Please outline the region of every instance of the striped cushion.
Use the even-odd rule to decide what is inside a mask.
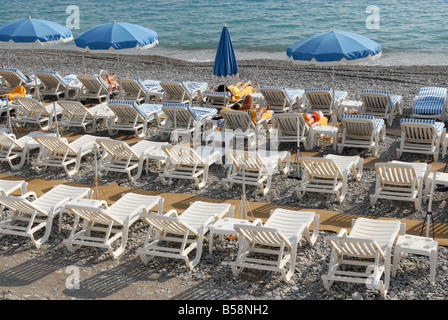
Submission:
[[[149,114],[155,111],[160,115],[163,113],[162,106],[162,104],[150,104],[145,103],[138,105],[136,103],[135,107],[138,112],[144,117],[145,117]],[[155,114],[151,114],[150,118],[155,117]]]
[[[160,85],[160,81],[156,80],[148,80],[150,79],[142,81],[144,85],[145,85],[147,89],[152,89],[156,87],[158,91],[163,91],[163,89]]]
[[[376,119],[374,116],[370,115],[364,115],[348,114],[344,114],[342,118],[342,121],[344,121],[344,119],[358,119],[373,120],[374,124],[375,132],[378,133],[380,132],[383,127],[385,122],[384,121],[383,119]]]
[[[436,134],[438,138],[439,137],[443,130],[445,126],[446,125],[442,122],[436,122],[435,120],[431,119],[425,119],[407,118],[402,118],[399,124],[408,123],[427,124],[434,125],[436,130]]]
[[[204,96],[215,97],[224,97],[224,92],[213,91],[211,90],[206,90],[204,94],[206,95]],[[231,98],[231,94],[230,92],[226,92],[226,97],[230,99]]]
[[[412,112],[413,114],[430,115],[437,115],[442,114],[445,107],[447,96],[447,89],[438,87],[425,87],[421,88],[417,97],[414,104]]]
[[[164,103],[162,107],[171,107],[184,108],[188,110],[195,121],[200,121],[217,113],[217,109],[213,108],[203,107],[192,107],[188,104],[165,103]]]
[[[347,91],[335,90],[333,99],[335,104],[338,104],[341,100],[346,98],[348,94],[348,92]],[[333,91],[331,88],[330,88],[306,88],[305,91],[305,93],[310,92],[329,92],[331,95]]]
[[[77,76],[78,78],[78,74],[70,74],[68,75],[64,77],[63,76],[64,81],[66,81],[68,83],[75,81],[79,80],[78,79]]]
[[[193,91],[198,89],[202,92],[205,92],[208,88],[208,83],[204,82],[181,82],[184,87],[189,94],[191,95],[193,92]]]
[[[51,74],[55,76],[58,80],[66,86],[68,85],[68,82],[56,71],[51,71],[37,70],[36,73],[39,74]]]

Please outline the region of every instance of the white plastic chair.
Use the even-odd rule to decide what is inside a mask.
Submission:
[[[109,87],[101,77],[97,75],[91,76],[83,76],[79,75],[78,80],[83,84],[77,98],[79,100],[83,100],[92,99],[99,100],[100,103],[107,102],[110,96]],[[106,101],[101,101],[104,99]]]
[[[65,211],[74,215],[74,220],[71,232],[68,238],[63,241],[69,251],[74,252],[82,246],[87,246],[96,247],[108,250],[113,257],[117,258],[122,255],[126,247],[130,227],[139,219],[141,214],[147,214],[157,206],[159,216],[163,211],[163,205],[164,199],[159,196],[152,196],[133,193],[125,193],[119,200],[108,206],[105,201],[101,201],[101,206],[90,206],[82,201],[76,202],[72,202],[64,206]],[[119,240],[121,240],[120,246],[116,247],[115,243]],[[80,221],[83,224],[79,227]]]
[[[414,104],[411,110],[411,118],[434,119],[440,119],[440,121],[444,122],[446,118],[446,110],[448,107],[448,89],[440,87],[421,87],[418,94],[414,99]]]
[[[12,121],[18,126],[22,125],[31,124],[38,125],[39,129],[46,130],[51,129],[55,120],[55,118],[63,113],[63,109],[59,105],[58,103],[53,103],[45,106],[40,102],[34,98],[24,97],[20,97],[16,96],[14,99],[21,107],[21,111],[17,113],[15,118],[12,118]]]
[[[59,99],[61,94],[66,96],[69,84],[58,72],[54,71],[49,71],[37,70],[36,75],[42,83],[43,87],[39,89],[40,96],[56,96],[57,99]]]
[[[329,115],[333,114],[333,111],[336,115],[339,113],[338,110],[342,101],[347,97],[348,93],[345,91],[335,90],[333,95],[333,90],[330,88],[308,88],[304,90],[307,102],[307,112],[322,111],[324,115]]]
[[[202,102],[205,99],[204,94],[208,87],[208,83],[204,82],[194,82],[174,81],[170,81],[166,80],[164,81],[160,81],[159,85],[163,88],[162,103],[188,103],[193,106],[193,99],[200,99]]]
[[[298,113],[284,113],[282,114],[277,114],[273,115],[272,120],[272,125],[273,131],[271,134],[271,140],[275,143],[288,142],[292,142],[298,144],[296,145],[303,144],[307,148],[310,141],[310,132],[311,128],[306,122],[302,114]]]
[[[233,218],[234,207],[227,203],[215,203],[196,201],[191,204],[182,214],[178,215],[176,210],[173,209],[162,215],[141,214],[141,220],[149,224],[151,228],[148,233],[143,247],[137,251],[142,261],[146,264],[155,256],[171,258],[184,260],[189,268],[193,269],[200,261],[202,253],[204,236],[209,232],[211,227],[217,220],[222,218],[227,214]],[[153,231],[156,231],[156,236],[150,242]],[[192,259],[189,257],[195,250],[195,253]]]
[[[78,101],[59,100],[58,104],[64,111],[62,118],[59,122],[60,127],[64,129],[65,128],[77,127],[82,128],[85,132],[89,132],[93,133],[96,132],[96,127],[98,118],[108,117],[113,115],[112,111],[104,104],[99,104],[95,106],[90,108],[86,108],[83,104]],[[88,126],[91,126],[91,129],[87,129]]]
[[[328,236],[324,238],[326,242],[331,248],[331,253],[328,274],[322,276],[323,285],[328,291],[335,281],[364,284],[369,288],[379,289],[384,298],[386,297],[390,281],[392,249],[400,233],[404,234],[406,226],[399,221],[389,220],[377,220],[365,218],[357,218],[353,224],[349,234],[346,229],[341,229],[339,233],[335,236]]]
[[[379,119],[383,119],[386,121],[387,125],[391,126],[393,122],[394,115],[397,113],[402,115],[403,105],[403,101],[402,96],[398,95],[391,94],[387,91],[383,90],[363,89],[361,93],[361,97],[363,104],[363,115],[371,115]]]
[[[128,100],[135,101],[138,103],[143,103],[141,102],[149,103],[149,96],[150,90],[146,86],[139,78],[135,78],[119,77],[120,91],[120,96],[119,94],[121,100]]]
[[[229,263],[234,276],[238,276],[245,268],[249,268],[268,271],[280,272],[284,281],[288,282],[292,277],[296,267],[297,250],[300,241],[305,238],[310,246],[313,246],[318,237],[319,219],[319,215],[314,212],[288,210],[279,208],[272,211],[270,216],[264,225],[258,217],[251,225],[239,224],[235,224],[234,228],[237,232],[239,240],[239,247],[236,260]],[[313,231],[311,235],[310,231],[310,227],[313,223]],[[274,255],[275,259],[271,259]]]

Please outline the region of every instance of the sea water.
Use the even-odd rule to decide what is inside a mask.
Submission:
[[[237,59],[287,59],[286,52],[287,47],[313,34],[333,30],[353,32],[361,34],[381,44],[384,56],[372,63],[382,65],[448,65],[448,0],[419,1],[415,0],[359,0],[301,0],[187,0],[112,0],[104,1],[82,0],[2,0],[0,14],[0,25],[12,21],[29,17],[50,20],[66,26],[72,30],[74,37],[94,26],[116,20],[138,24],[157,32],[159,40],[158,46],[147,50],[137,51],[133,54],[153,54],[192,61],[212,61],[215,56],[222,28],[226,24],[229,30]],[[49,47],[54,48],[72,49],[75,47],[73,41],[67,44]]]

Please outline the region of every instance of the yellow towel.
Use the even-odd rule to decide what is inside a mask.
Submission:
[[[9,101],[13,101],[15,96],[24,97],[26,97],[26,89],[22,86],[19,85],[9,93],[2,95],[0,95],[1,98],[5,98],[7,97]]]
[[[240,91],[238,89],[238,92],[234,92],[234,94],[231,98],[232,101],[236,101],[247,95],[251,93],[255,93],[255,89],[250,85],[249,85],[244,88],[244,89]]]

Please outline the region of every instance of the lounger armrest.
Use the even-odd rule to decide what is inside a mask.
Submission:
[[[27,198],[31,196],[32,196],[35,201],[37,198],[37,196],[35,192],[33,191],[29,191],[19,197],[23,198]]]
[[[256,226],[262,226],[263,224],[261,219],[260,218],[256,218],[251,224],[251,225]]]
[[[348,235],[347,231],[344,227],[344,229],[341,229],[337,235],[339,237],[347,237]]]
[[[178,217],[178,214],[176,210],[175,209],[171,209],[164,214],[162,215],[165,216],[171,216]]]
[[[54,213],[56,212],[58,208],[62,207],[65,203],[71,200],[71,197],[67,196],[68,197],[63,198],[58,202],[52,206],[50,212]]]

